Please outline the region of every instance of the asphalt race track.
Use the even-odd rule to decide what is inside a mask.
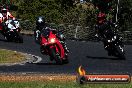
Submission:
[[[5,66],[0,66],[0,73],[4,72],[5,73],[14,73],[18,72],[35,73],[65,73],[76,74],[77,70],[77,69],[81,64],[89,75],[89,73],[97,73],[102,74],[102,73],[106,74],[114,73],[114,74],[118,73],[122,73],[124,74],[129,73],[127,74],[132,74],[132,45],[127,45],[125,46],[126,54],[126,60],[120,60],[114,57],[109,57],[103,47],[103,44],[100,42],[84,42],[68,40],[67,42],[67,46],[68,46],[70,50],[69,57],[70,62],[69,64],[61,65],[57,65],[49,61],[49,57],[48,56],[44,56],[40,53],[39,49],[39,45],[37,45],[34,41],[34,40],[33,36],[23,36],[24,38],[24,43],[22,44],[17,43],[5,42],[1,36],[0,39],[0,48],[14,50],[27,53],[36,55],[42,57],[43,59],[42,61],[36,64],[32,64],[28,63],[24,65]]]

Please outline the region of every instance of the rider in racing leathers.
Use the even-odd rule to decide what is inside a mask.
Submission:
[[[1,9],[0,18],[0,32],[4,35],[5,30],[6,32],[5,27],[5,23],[4,22],[8,20],[10,18],[15,19],[15,17],[7,10],[9,9],[3,8]]]
[[[64,48],[67,53],[69,52],[68,48],[67,47],[65,41],[64,43],[65,39],[64,35],[59,32],[56,31],[56,30],[49,27],[47,26],[50,26],[46,23],[45,22],[45,18],[43,16],[39,16],[38,18],[37,16],[36,24],[36,28],[34,32],[34,34],[36,42],[40,44],[41,40],[40,42],[40,36],[42,32],[44,32],[49,31],[47,30],[54,31],[57,35],[57,36]],[[42,50],[41,52],[43,52]]]

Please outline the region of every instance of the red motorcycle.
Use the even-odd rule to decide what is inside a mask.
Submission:
[[[53,33],[55,32],[50,30],[48,31],[42,32],[41,35],[41,39],[40,43],[41,41],[41,45],[40,49],[42,54],[49,55],[50,57],[51,62],[53,60],[55,60],[57,64],[65,64],[69,62],[67,56],[67,54],[66,54],[63,46],[59,40],[56,35],[56,33]]]

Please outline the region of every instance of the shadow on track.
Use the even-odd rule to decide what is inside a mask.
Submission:
[[[98,57],[90,56],[86,56],[87,58],[94,59],[104,59],[117,60],[125,60],[123,59],[122,59],[114,57]]]

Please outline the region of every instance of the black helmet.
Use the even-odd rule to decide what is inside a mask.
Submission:
[[[42,16],[38,16],[40,17],[37,17],[36,21],[36,25],[41,26],[45,25],[45,18]]]

